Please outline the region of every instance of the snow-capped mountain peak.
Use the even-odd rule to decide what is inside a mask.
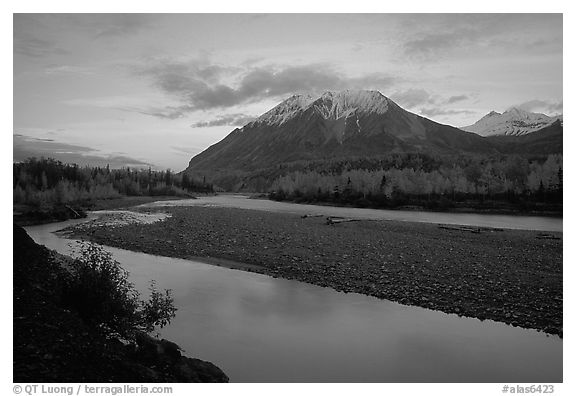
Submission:
[[[270,125],[281,125],[293,118],[298,114],[311,108],[325,119],[337,120],[342,118],[346,118],[354,114],[383,114],[388,111],[389,101],[384,95],[377,91],[353,90],[346,90],[344,91],[328,91],[324,93],[319,97],[315,98],[310,95],[295,95],[287,99],[255,120],[254,123],[264,123]]]
[[[549,117],[545,115],[540,113],[532,113],[522,109],[516,107],[512,107],[504,112],[503,114],[507,114],[511,117],[515,117],[527,119],[534,119],[538,118],[547,117]]]
[[[562,116],[558,116],[550,117],[544,114],[538,113],[533,113],[516,107],[512,107],[501,114],[494,111],[492,111],[483,117],[474,124],[469,126],[463,127],[461,129],[469,132],[473,132],[483,136],[502,135],[513,135],[517,136],[527,134],[543,128],[562,118]]]
[[[306,109],[315,99],[310,95],[293,95],[255,120],[254,123],[265,123],[271,125],[281,125],[292,118],[301,111]]]
[[[334,92],[330,91],[326,92],[312,104],[319,113],[326,119],[338,119],[349,116],[355,113],[367,113],[383,114],[387,112],[388,108],[388,99],[378,91],[354,90],[346,90],[344,91]]]

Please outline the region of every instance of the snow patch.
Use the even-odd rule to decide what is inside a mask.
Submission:
[[[277,126],[283,124],[296,116],[302,112],[312,108],[326,120],[336,120],[360,114],[385,114],[388,110],[388,99],[377,91],[351,90],[336,92],[330,91],[326,92],[316,99],[309,95],[294,95],[267,112],[257,119],[248,125],[262,123]]]
[[[294,95],[281,103],[277,106],[265,113],[256,120],[249,124],[248,125],[256,123],[265,123],[269,125],[280,125],[286,122],[308,107],[313,101],[313,97],[309,95]]]
[[[346,118],[352,115],[360,113],[366,113],[385,114],[388,109],[388,100],[380,93],[376,91],[357,91],[347,90],[339,92],[326,92],[317,100],[313,104],[314,108],[326,119],[335,119]]]
[[[463,130],[476,133],[482,136],[505,135],[511,135],[518,136],[527,134],[543,128],[551,124],[559,119],[562,120],[562,116],[550,117],[544,114],[538,113],[533,113],[517,108],[512,108],[501,114],[493,111],[480,119],[475,124],[460,128]]]

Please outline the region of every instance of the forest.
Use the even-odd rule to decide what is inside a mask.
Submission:
[[[379,208],[418,207],[429,210],[454,210],[460,209],[562,213],[563,172],[562,155],[535,156],[531,157],[516,155],[494,157],[482,156],[439,156],[420,153],[393,153],[374,158],[358,158],[303,161],[279,165],[242,178],[232,174],[227,177],[238,180],[235,191],[264,192],[273,200]],[[128,196],[171,196],[188,197],[195,193],[213,193],[223,188],[206,181],[206,176],[141,169],[98,167],[80,167],[74,164],[65,164],[50,158],[31,158],[23,162],[13,164],[13,202],[17,204],[39,209],[69,204],[90,207],[91,202]]]
[[[542,211],[562,213],[563,174],[562,155],[552,155],[529,158],[515,155],[495,158],[462,156],[454,157],[438,157],[420,154],[393,154],[377,159],[360,159],[311,163],[302,169],[288,172],[276,178],[269,189],[270,199],[312,203],[327,203],[362,207],[391,208],[406,206],[417,206],[431,210],[447,210],[457,208],[488,209],[498,209],[518,211]]]
[[[191,193],[213,193],[213,186],[204,179],[196,180],[185,174],[174,174],[170,170],[162,171],[154,171],[150,169],[132,169],[128,168],[114,169],[108,167],[80,167],[75,164],[67,164],[48,158],[30,158],[23,162],[13,164],[13,203],[38,207],[59,204],[84,203],[95,200],[118,198],[122,196],[191,196]]]

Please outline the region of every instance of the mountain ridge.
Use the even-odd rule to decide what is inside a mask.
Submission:
[[[405,110],[378,91],[328,91],[316,98],[309,95],[294,95],[263,114],[255,120],[233,131],[224,138],[192,158],[184,172],[208,178],[216,184],[229,188],[250,175],[267,174],[266,170],[290,165],[296,163],[339,160],[354,158],[373,158],[391,154],[420,153],[439,156],[470,155],[492,156],[516,154],[525,155],[548,155],[562,152],[562,126],[560,122],[529,139],[530,134],[519,136],[494,136],[486,137],[448,125],[442,124]],[[486,116],[499,117],[501,113],[491,112]]]
[[[407,111],[377,91],[328,91],[313,101],[310,96],[294,95],[243,127],[234,129],[230,134],[192,159],[187,170],[198,169],[219,169],[252,170],[281,162],[325,158],[340,158],[352,155],[375,155],[391,152],[420,151],[447,152],[454,153],[464,151],[489,153],[494,151],[493,147],[480,136],[448,125],[441,124]]]
[[[556,116],[549,116],[545,114],[530,112],[516,107],[512,107],[501,114],[493,110],[481,118],[476,123],[460,128],[463,130],[476,133],[482,136],[521,136],[534,132],[550,125],[558,120],[562,120],[562,115]]]

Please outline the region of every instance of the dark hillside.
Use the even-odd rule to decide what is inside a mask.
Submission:
[[[563,150],[563,124],[558,120],[552,124],[537,131],[525,135],[517,136],[491,136],[486,139],[496,145],[500,152],[510,154],[512,153],[517,154],[539,155],[554,154],[562,154]]]

